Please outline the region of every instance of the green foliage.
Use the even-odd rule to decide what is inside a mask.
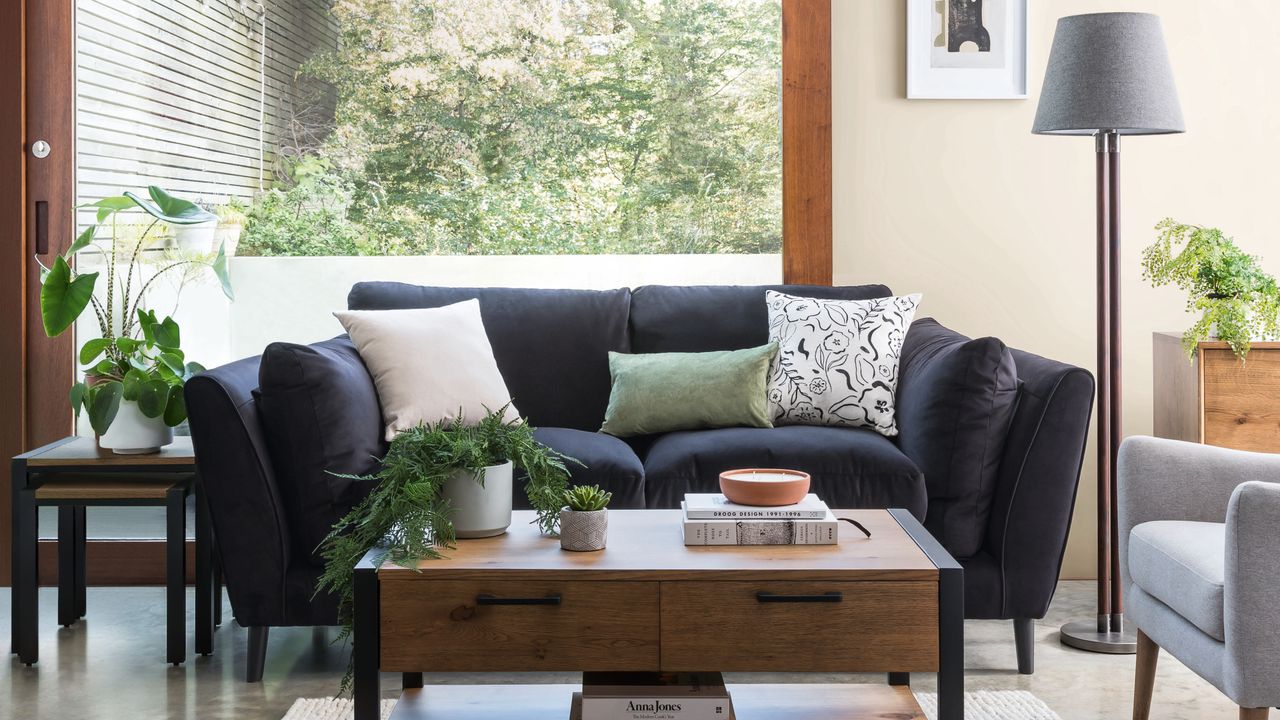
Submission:
[[[362,254],[360,248],[361,228],[347,218],[351,192],[348,183],[332,172],[329,161],[311,157],[301,161],[291,169],[292,187],[274,188],[259,196],[249,211],[238,251],[239,255],[280,256],[341,256]]]
[[[377,548],[376,565],[387,561],[413,568],[422,560],[442,558],[442,551],[454,547],[455,533],[450,519],[452,511],[442,493],[445,481],[457,471],[476,471],[510,461],[526,475],[526,492],[543,534],[557,531],[558,514],[569,477],[565,462],[576,462],[535,441],[532,428],[522,421],[505,422],[505,407],[484,417],[474,425],[436,423],[418,426],[395,436],[377,474],[349,478],[377,483],[376,487],[353,509],[337,523],[319,547],[326,565],[315,592],[331,592],[339,597],[339,621],[343,628],[338,640],[350,637],[355,565],[372,549]],[[340,694],[349,689],[350,671],[341,683]]]
[[[343,211],[357,238],[348,243],[315,243],[316,221],[247,239],[260,254],[514,254],[778,252],[781,243],[780,8],[779,0],[475,0],[413,0],[401,4],[377,0],[343,0],[332,7],[342,34],[339,49],[308,62],[303,72],[337,89],[336,127],[319,153],[333,161],[324,181],[345,187]],[[270,206],[258,215],[295,211],[306,203],[283,203],[274,190],[259,201]]]
[[[612,498],[612,494],[603,490],[598,486],[577,486],[566,490],[563,494],[564,505],[573,511],[587,512],[601,510],[605,508]]]
[[[91,425],[97,434],[105,433],[114,419],[121,400],[136,402],[140,412],[147,417],[160,418],[169,426],[180,425],[187,417],[182,389],[188,379],[205,368],[198,363],[186,361],[180,346],[180,330],[173,318],[158,319],[153,311],[139,309],[137,325],[143,337],[106,337],[89,339],[81,348],[78,361],[86,367],[88,379],[73,386],[69,398],[77,418],[82,409],[87,412]]]
[[[1157,241],[1143,251],[1142,264],[1144,277],[1155,286],[1172,284],[1188,293],[1187,312],[1201,313],[1200,317],[1183,335],[1184,348],[1193,357],[1197,343],[1211,336],[1213,330],[1242,359],[1247,355],[1253,339],[1276,337],[1280,332],[1280,290],[1274,277],[1263,271],[1256,256],[1247,254],[1219,229],[1179,223],[1166,217],[1155,226],[1160,231]]]
[[[95,224],[88,226],[42,276],[40,307],[44,330],[51,338],[67,330],[87,310],[92,308],[101,334],[84,342],[78,356],[88,379],[73,386],[68,398],[76,415],[85,410],[96,433],[104,433],[114,419],[121,400],[134,401],[145,416],[162,419],[172,427],[187,419],[182,389],[187,378],[205,368],[185,361],[177,323],[171,318],[159,319],[142,305],[148,289],[161,277],[202,267],[213,271],[228,299],[233,296],[222,248],[213,260],[197,257],[167,258],[159,269],[148,277],[143,269],[142,254],[159,236],[153,233],[162,224],[192,224],[216,217],[187,200],[178,198],[155,186],[148,188],[150,201],[129,192],[84,205],[82,209],[95,209]],[[77,254],[93,249],[105,265],[105,279],[100,271],[78,273],[73,263]],[[125,228],[137,228],[121,218],[126,212],[141,209],[154,218],[128,239]]]

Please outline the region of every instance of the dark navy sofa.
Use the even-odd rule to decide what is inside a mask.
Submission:
[[[971,342],[930,319],[916,319],[904,342],[898,393],[899,436],[892,439],[864,429],[824,427],[733,428],[681,432],[624,440],[598,433],[611,392],[607,353],[722,351],[767,343],[766,288],[809,297],[863,299],[890,295],[886,286],[643,287],[608,291],[440,288],[370,281],[356,285],[349,294],[348,307],[359,310],[434,307],[478,297],[487,332],[515,405],[537,430],[540,441],[586,464],[573,470],[575,483],[598,484],[613,492],[615,508],[673,508],[687,491],[715,491],[719,472],[733,467],[789,467],[810,472],[814,491],[835,508],[905,507],[923,521],[964,566],[966,617],[1015,619],[1020,671],[1031,672],[1031,620],[1044,616],[1056,586],[1072,512],[1094,393],[1093,377],[1082,369],[1005,347],[995,338]],[[250,628],[249,680],[260,679],[268,627],[335,624],[336,601],[313,593],[321,567],[314,550],[329,526],[357,501],[367,484],[343,480],[332,473],[370,473],[385,450],[376,392],[359,356],[345,336],[313,345],[273,344],[262,355],[215,368],[188,381],[186,395],[200,478],[206,489],[228,591],[237,622]],[[1011,390],[998,424],[976,409],[952,423],[949,403],[972,372],[992,373]]]

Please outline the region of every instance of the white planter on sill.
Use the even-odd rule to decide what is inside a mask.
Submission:
[[[176,224],[172,225],[175,242],[179,250],[185,255],[203,255],[211,253],[214,249],[214,242],[218,227],[218,220],[210,220],[205,222],[193,224]]]
[[[173,429],[165,424],[162,417],[150,418],[143,414],[135,401],[121,400],[117,413],[106,432],[99,437],[99,446],[111,450],[116,454],[126,455],[154,453],[173,442]]]
[[[479,471],[463,470],[458,471],[445,481],[441,495],[447,499],[454,510],[452,521],[457,539],[480,538],[504,534],[512,521],[513,464],[509,461],[503,464],[486,467]]]

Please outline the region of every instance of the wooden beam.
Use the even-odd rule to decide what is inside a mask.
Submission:
[[[786,283],[830,285],[832,281],[831,30],[831,0],[782,0],[782,50],[783,278]]]

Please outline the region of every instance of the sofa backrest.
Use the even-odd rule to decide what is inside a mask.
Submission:
[[[628,323],[631,293],[627,288],[603,291],[550,289],[429,287],[390,282],[364,282],[356,284],[347,296],[350,310],[373,310],[438,307],[478,298],[482,317],[499,368],[517,409],[534,427],[560,427],[597,431],[602,424],[611,389],[608,361],[608,351],[630,352]]]
[[[768,342],[768,326],[765,293],[769,290],[813,298],[859,300],[891,296],[888,286],[875,284],[854,286],[771,285],[765,286],[640,286],[632,292],[630,313],[631,351],[638,353],[665,352],[696,352],[740,349],[762,345]]]

